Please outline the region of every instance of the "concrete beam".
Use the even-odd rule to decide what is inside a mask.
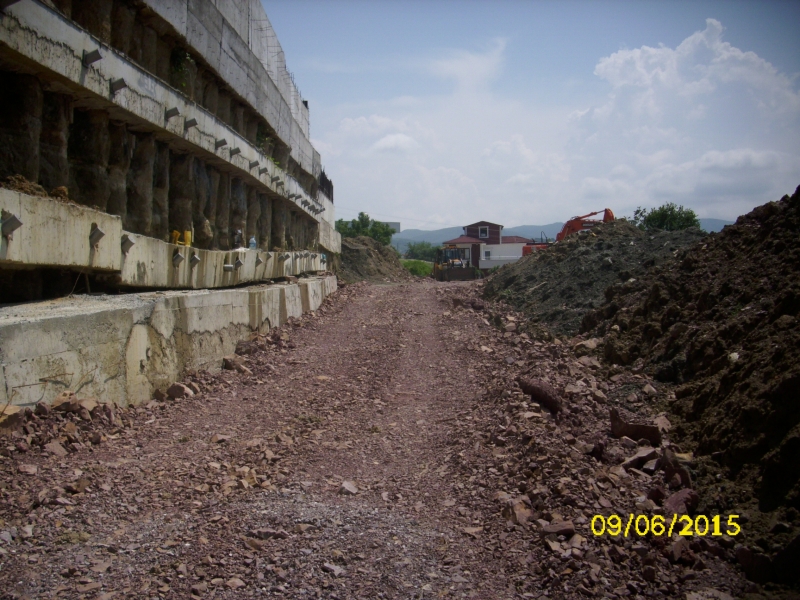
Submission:
[[[121,221],[119,217],[85,207],[48,198],[35,197],[5,189],[0,189],[0,209],[4,214],[15,215],[23,224],[13,232],[11,238],[0,237],[0,267],[66,267],[104,271],[119,271],[121,267],[121,252],[120,248],[122,231]],[[99,228],[104,234],[94,246],[91,242],[90,235],[94,226]]]
[[[237,343],[256,331],[262,333],[285,322],[287,318],[302,316],[303,308],[301,286],[296,283],[233,289],[180,292],[161,292],[115,296],[85,296],[0,308],[0,404],[30,406],[40,401],[49,402],[62,391],[69,389],[84,395],[113,400],[123,405],[147,402],[156,388],[162,388],[174,381],[187,369],[220,370],[222,357],[233,352]],[[336,289],[336,278],[307,279],[302,287],[325,293]]]
[[[256,250],[213,251],[167,243],[157,239],[125,232],[118,217],[86,207],[49,198],[36,197],[0,188],[0,208],[4,215],[13,215],[23,223],[9,238],[0,237],[0,268],[68,267],[89,272],[113,272],[111,283],[122,286],[169,289],[189,289],[220,288],[326,270],[321,253],[307,251],[271,252]],[[95,224],[105,234],[95,246],[90,245],[90,233]],[[124,253],[122,235],[134,243]],[[183,257],[179,261],[175,257],[177,252]]]

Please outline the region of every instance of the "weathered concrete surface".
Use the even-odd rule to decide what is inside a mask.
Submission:
[[[80,391],[82,395],[101,397],[125,405],[147,401],[156,387],[163,387],[176,380],[185,369],[219,370],[223,356],[232,353],[237,343],[255,331],[263,332],[303,313],[300,286],[295,283],[224,290],[181,292],[161,292],[98,297],[84,296],[0,308],[0,404],[31,405],[39,401],[49,402],[64,389]],[[335,276],[317,280],[315,287],[321,290],[336,288]]]
[[[135,244],[123,258],[121,273],[115,282],[123,286],[165,288],[190,288],[194,289],[230,287],[250,282],[254,282],[325,270],[321,255],[305,257],[305,252],[288,253],[288,257],[282,258],[280,253],[257,250],[253,251],[242,248],[230,251],[215,251],[177,245],[142,236],[133,236]],[[177,266],[172,262],[176,251],[185,257]],[[201,260],[193,267],[191,263],[192,254]],[[236,266],[237,259],[243,263],[240,267]],[[224,265],[229,265],[234,268],[226,270]]]
[[[0,236],[0,267],[46,266],[83,267],[104,271],[119,271],[121,267],[121,244],[122,226],[120,217],[89,208],[45,198],[36,197],[0,188],[0,209],[13,214],[24,224],[14,232],[11,240]],[[89,238],[93,223],[105,234],[96,246],[91,247]]]
[[[324,285],[322,279],[303,279],[298,282],[301,296],[301,300],[303,312],[309,312],[316,311],[319,307],[324,299]]]
[[[100,44],[103,59],[86,69],[81,62],[83,52],[97,49],[99,42],[62,15],[40,3],[26,1],[15,3],[0,14],[0,49],[12,60],[23,59],[19,65],[36,63],[38,77],[59,81],[60,88],[83,97],[91,97],[91,109],[77,108],[69,141],[70,153],[70,193],[80,202],[101,208],[107,206],[109,196],[107,124],[104,138],[100,113],[107,111],[116,120],[123,120],[140,130],[144,127],[169,138],[169,144],[182,152],[190,152],[214,165],[223,164],[247,185],[275,195],[312,220],[328,219],[332,225],[333,211],[313,212],[323,204],[309,197],[295,178],[266,158],[262,150],[219,118],[112,48]],[[293,141],[299,124],[293,119],[292,111],[276,110],[269,105],[260,105],[254,97],[251,103],[271,123],[283,127]],[[153,236],[164,238],[167,229],[163,213],[166,207],[163,189],[157,184],[154,190]],[[306,157],[318,156],[304,137],[291,154],[308,174],[315,170]],[[237,34],[228,28],[231,35],[223,40],[228,64],[236,54]],[[242,85],[251,90],[258,89],[254,79],[238,80],[235,69],[225,75],[232,85]],[[340,252],[338,233],[326,238],[329,252]],[[109,91],[110,81],[123,78],[127,87],[115,93]],[[171,107],[179,108],[180,115],[165,122],[164,111]],[[38,156],[38,128],[30,150]],[[184,124],[189,118],[197,120],[196,126],[185,129]],[[216,147],[216,140],[227,140],[226,146]],[[41,109],[33,119],[41,125]],[[37,180],[38,167],[28,179]],[[239,148],[240,153],[231,155],[230,148]],[[215,32],[208,41],[220,39]],[[255,57],[245,46],[245,55]],[[212,26],[205,17],[203,27]],[[156,183],[162,173],[157,167]],[[169,70],[169,53],[165,59]]]
[[[286,322],[289,318],[301,316],[303,312],[301,295],[299,286],[295,284],[283,284],[281,287],[282,291],[280,297],[279,315],[281,323]]]
[[[215,251],[168,243],[151,237],[124,231],[119,217],[79,205],[61,202],[51,198],[40,198],[0,188],[0,209],[16,216],[24,223],[9,240],[0,237],[0,268],[63,266],[94,272],[116,272],[108,278],[116,285],[151,288],[196,289],[225,287],[325,270],[327,265],[322,262],[322,254],[303,251],[282,253],[242,248],[230,251]],[[106,234],[95,247],[90,247],[89,236],[94,223]],[[126,254],[122,252],[121,243],[123,234],[135,242]],[[172,261],[177,252],[183,256],[183,261]],[[191,259],[195,254],[201,261],[193,265]],[[225,265],[233,267],[226,270]]]

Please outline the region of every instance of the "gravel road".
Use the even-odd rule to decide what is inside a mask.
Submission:
[[[592,538],[587,515],[614,506],[623,512],[645,498],[647,482],[620,472],[605,476],[606,465],[578,449],[581,441],[607,437],[607,410],[599,401],[645,385],[640,376],[608,383],[557,345],[543,345],[490,325],[486,314],[466,306],[479,284],[436,284],[429,281],[399,285],[351,285],[336,293],[318,311],[254,341],[244,372],[192,373],[184,382],[199,393],[118,411],[109,424],[81,420],[76,413],[42,415],[13,438],[4,438],[0,507],[0,598],[232,598],[262,596],[301,598],[410,598],[441,597],[520,598],[598,596],[727,598],[749,586],[732,565],[704,548],[686,549],[680,562],[635,541]],[[535,368],[556,386],[581,381],[570,405],[558,418],[525,404],[508,379],[522,368]],[[38,448],[47,433],[69,451],[60,456]],[[524,505],[507,498],[528,490]],[[622,452],[617,440],[608,440],[607,450]]]

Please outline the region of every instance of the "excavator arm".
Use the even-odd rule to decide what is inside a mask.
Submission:
[[[601,222],[609,222],[615,219],[613,212],[608,207],[602,211],[593,212],[583,216],[575,217],[566,222],[561,231],[556,235],[556,241],[561,241],[566,237],[572,234],[588,229]],[[602,221],[589,218],[603,213]]]

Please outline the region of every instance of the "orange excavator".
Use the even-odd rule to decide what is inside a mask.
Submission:
[[[568,236],[575,233],[584,232],[589,230],[601,222],[609,222],[615,219],[613,212],[608,207],[602,211],[595,212],[579,217],[574,217],[567,221],[560,232],[555,236],[558,243]],[[604,214],[602,220],[589,218],[600,214]]]

